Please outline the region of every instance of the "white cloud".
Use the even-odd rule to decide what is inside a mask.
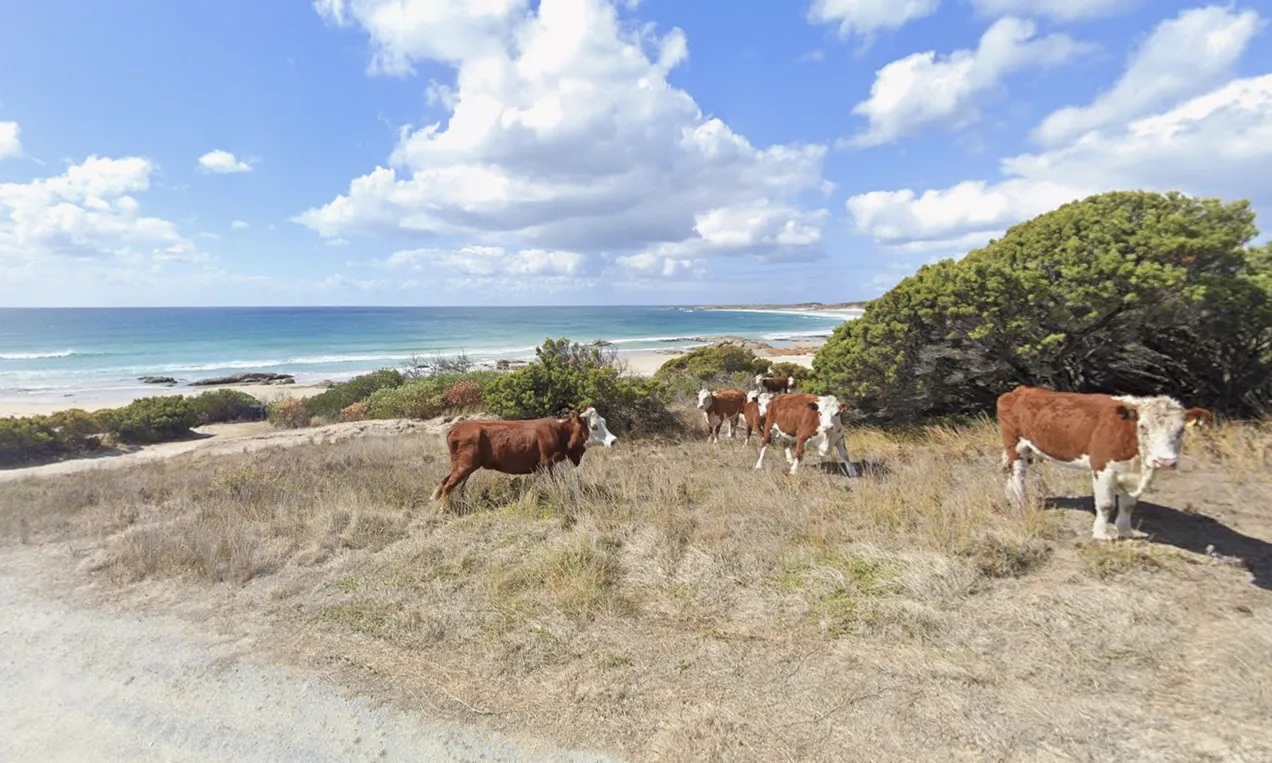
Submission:
[[[1063,22],[1105,17],[1132,10],[1140,5],[1142,0],[971,0],[972,5],[980,14],[992,16],[1012,15],[1045,17]]]
[[[601,258],[587,256],[577,252],[537,249],[507,250],[502,247],[473,245],[454,250],[427,248],[397,251],[384,260],[372,263],[378,267],[389,269],[407,269],[419,272],[434,272],[440,267],[468,276],[579,276],[595,274],[602,265]]]
[[[1055,66],[1090,48],[1062,34],[1035,37],[1036,25],[1030,21],[1007,17],[998,20],[984,33],[976,50],[960,50],[940,59],[934,51],[916,53],[888,64],[877,71],[869,99],[856,105],[852,111],[869,119],[869,129],[849,141],[852,146],[872,146],[887,143],[916,132],[929,124],[942,123],[955,130],[980,119],[979,105],[984,98],[998,91],[1007,75],[1026,68]]]
[[[1272,74],[1233,81],[1156,115],[1141,118],[1118,128],[1089,132],[1069,145],[1053,151],[1009,157],[1000,163],[1005,179],[998,182],[967,181],[943,190],[874,192],[851,197],[846,205],[857,232],[873,237],[880,245],[909,248],[976,247],[1017,222],[1094,193],[1120,189],[1178,190],[1197,195],[1213,195],[1232,200],[1239,198],[1268,199],[1272,194]]]
[[[893,31],[912,21],[925,17],[935,12],[939,6],[939,0],[814,0],[806,16],[811,23],[836,26],[840,38],[847,38],[855,34],[868,38],[881,31]]]
[[[456,67],[455,86],[430,85],[432,103],[454,109],[448,120],[418,128],[404,128],[389,163],[353,180],[347,193],[294,218],[327,239],[355,235],[406,236],[435,235],[513,251],[574,252],[602,265],[663,246],[696,250],[692,259],[721,254],[774,256],[778,247],[805,249],[817,240],[825,211],[803,211],[797,204],[802,193],[820,190],[825,146],[786,145],[757,148],[718,119],[705,117],[691,96],[667,83],[668,72],[688,57],[687,40],[678,29],[656,38],[649,26],[625,27],[608,0],[543,0],[533,13],[526,2],[495,0],[483,3],[382,0],[323,0],[317,6],[328,22],[364,29],[374,45],[372,71],[407,75],[418,61],[439,60]],[[797,231],[781,238],[756,234],[753,247],[738,246],[699,222],[712,215],[737,214],[765,208],[767,229]]]
[[[132,194],[148,190],[153,166],[147,159],[136,157],[118,159],[90,156],[82,163],[69,166],[63,174],[26,183],[0,183],[0,259],[36,259],[60,256],[87,258],[113,257],[129,263],[149,257],[157,261],[199,261],[206,258],[169,220],[141,215],[140,204]]]
[[[251,172],[254,168],[251,163],[239,159],[232,153],[218,149],[209,152],[199,157],[198,164],[200,171],[213,174],[227,174]]]
[[[247,222],[240,220],[233,220],[230,224],[230,228],[235,230],[239,230],[248,228],[249,224]]]
[[[0,159],[19,156],[22,152],[20,140],[20,128],[17,122],[0,122]]]
[[[1048,116],[1035,131],[1033,137],[1043,145],[1054,146],[1069,141],[1090,130],[1126,121],[1186,98],[1202,94],[1229,80],[1239,59],[1265,23],[1254,10],[1238,11],[1231,7],[1210,6],[1181,11],[1176,17],[1161,22],[1130,57],[1125,72],[1116,83],[1087,106],[1062,108]]]

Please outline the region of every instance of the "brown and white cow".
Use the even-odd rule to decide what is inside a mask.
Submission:
[[[745,429],[745,439],[744,444],[749,444],[753,432],[758,433],[762,432],[763,419],[766,413],[768,403],[773,397],[772,393],[765,392],[761,393],[757,390],[753,390],[747,393],[746,402],[743,407],[742,413]]]
[[[848,462],[840,402],[833,396],[818,396],[801,393],[776,395],[769,400],[764,414],[761,440],[762,446],[755,468],[761,470],[767,448],[775,436],[784,445],[787,459],[791,465],[790,474],[795,473],[804,454],[805,447],[808,441],[819,438],[818,453],[823,458],[829,454],[832,444],[837,447],[841,462]],[[794,458],[791,449],[791,444],[795,445]]]
[[[734,437],[738,419],[746,402],[746,394],[737,389],[724,389],[713,393],[704,388],[698,393],[698,409],[704,412],[707,421],[709,442],[718,442],[719,431],[723,423],[727,421],[729,425],[729,438]]]
[[[1027,468],[1033,460],[1043,459],[1068,467],[1091,470],[1096,514],[1091,535],[1098,540],[1132,537],[1131,518],[1136,502],[1148,487],[1157,469],[1175,469],[1185,428],[1201,422],[1213,422],[1213,413],[1203,408],[1185,408],[1179,401],[1167,396],[1140,397],[1058,392],[1041,388],[1021,386],[997,398],[997,414],[1004,447],[1003,468],[1008,471],[1007,498],[1024,503]],[[1109,514],[1116,505],[1117,513],[1114,529],[1109,526]]]
[[[575,466],[579,465],[587,447],[594,445],[612,446],[617,438],[608,432],[605,420],[594,408],[590,407],[581,412],[572,411],[568,417],[505,421],[476,420],[459,422],[451,427],[446,437],[451,468],[431,498],[441,498],[443,507],[447,505],[450,494],[460,487],[473,472],[485,468],[508,474],[529,474],[541,468],[551,473],[554,465],[568,458]]]
[[[785,392],[794,392],[796,388],[796,379],[793,377],[765,377],[762,375],[757,375],[754,379],[757,389],[775,394]]]

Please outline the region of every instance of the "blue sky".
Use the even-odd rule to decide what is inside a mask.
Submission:
[[[1118,188],[1149,188],[1254,200],[1265,228],[1272,229],[1272,52],[1266,3],[1207,4],[1161,0],[810,0],[791,3],[647,0],[323,0],[307,3],[45,0],[0,10],[0,306],[314,304],[324,305],[573,304],[834,301],[875,297],[926,261],[966,253],[1016,223],[1083,195]]]

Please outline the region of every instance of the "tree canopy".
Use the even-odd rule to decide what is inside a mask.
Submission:
[[[958,261],[946,260],[925,267],[870,304],[860,319],[841,325],[813,363],[819,386],[848,397],[869,417],[897,420],[992,410],[996,396],[1020,383],[1070,391],[1136,394],[1167,393],[1235,415],[1263,412],[1272,404],[1272,250],[1245,248],[1257,232],[1249,203],[1148,192],[1109,192],[1073,202],[1010,229],[1004,236]]]

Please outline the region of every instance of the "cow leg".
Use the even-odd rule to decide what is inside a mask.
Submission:
[[[791,463],[789,474],[793,476],[796,472],[804,455],[807,438],[801,438],[797,440],[793,461],[790,457],[790,447],[787,448],[788,459]]]
[[[450,495],[458,490],[462,490],[462,488],[469,476],[477,470],[478,466],[474,465],[470,467],[459,467],[454,469],[444,480],[438,491],[440,494],[443,509],[448,508]]]
[[[792,455],[792,450],[790,446],[786,444],[785,449],[785,454],[788,464],[794,464],[794,459]]]
[[[1024,458],[1018,457],[1010,460],[1007,466],[1009,473],[1006,484],[1006,496],[1008,501],[1023,506],[1027,503],[1026,484],[1028,461]]]
[[[761,438],[761,449],[755,466],[755,470],[759,470],[762,468],[768,445],[764,443]]]
[[[735,415],[729,419],[729,438],[734,439],[735,435],[735,431],[737,427],[737,416]]]
[[[1099,540],[1113,540],[1117,535],[1116,531],[1109,526],[1109,515],[1116,505],[1117,499],[1117,475],[1111,468],[1103,471],[1095,473],[1093,477],[1093,488],[1095,508],[1095,518],[1092,531],[1092,538]]]

